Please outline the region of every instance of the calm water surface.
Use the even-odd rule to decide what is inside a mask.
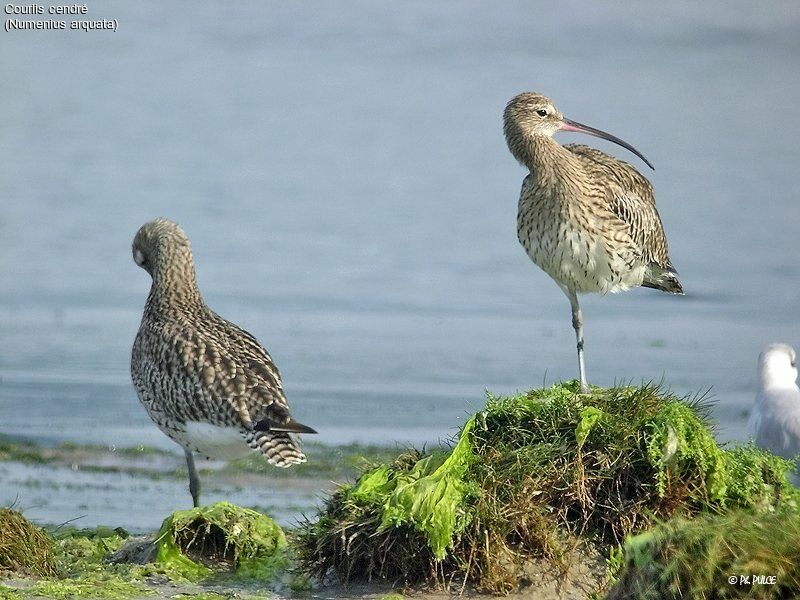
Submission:
[[[506,150],[500,126],[504,103],[526,88],[550,94],[567,116],[618,134],[645,153],[658,170],[648,172],[687,296],[680,299],[641,289],[620,296],[585,297],[588,376],[594,384],[661,379],[680,395],[711,389],[723,439],[743,439],[747,409],[754,394],[756,357],[763,344],[778,340],[800,346],[797,165],[800,161],[800,11],[795,1],[760,3],[714,1],[705,3],[567,3],[412,2],[384,5],[367,2],[320,4],[242,2],[96,3],[89,5],[93,18],[118,18],[118,32],[20,31],[0,34],[2,97],[0,252],[0,431],[41,440],[177,448],[151,425],[129,382],[129,354],[150,280],[130,259],[130,241],[142,222],[163,215],[180,222],[193,242],[199,283],[211,308],[253,332],[273,353],[298,420],[316,427],[323,442],[425,443],[449,436],[484,400],[484,389],[504,395],[577,375],[568,302],[551,280],[529,261],[515,238],[516,203],[524,173]],[[646,171],[639,159],[593,138],[581,140],[612,152]],[[0,481],[0,505],[16,495]]]

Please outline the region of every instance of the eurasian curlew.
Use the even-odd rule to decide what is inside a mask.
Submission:
[[[233,459],[257,450],[271,464],[284,468],[307,460],[294,434],[317,432],[292,420],[277,368],[267,352],[252,335],[213,312],[205,303],[196,283],[192,254],[188,238],[178,225],[166,219],[156,219],[141,226],[134,239],[132,249],[134,261],[152,276],[152,284],[132,351],[131,368],[132,380],[140,400],[158,428],[184,449],[194,505],[200,506],[200,483],[194,463],[193,453],[221,459]]]
[[[646,158],[628,143],[606,132],[566,119],[547,97],[537,93],[526,92],[513,97],[504,110],[504,133],[511,154],[530,171],[523,181],[519,203],[517,227],[519,240],[532,260],[554,279],[570,300],[573,326],[576,335],[581,392],[588,392],[584,361],[583,321],[577,294],[591,292],[602,293],[622,291],[637,286],[650,287],[674,294],[682,294],[683,290],[669,258],[666,239],[654,201],[651,183],[632,166],[596,149],[578,144],[560,145],[551,137],[558,131],[582,132],[614,142],[633,152],[652,168]]]

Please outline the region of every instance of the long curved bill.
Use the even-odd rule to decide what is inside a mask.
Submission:
[[[584,133],[598,137],[615,143],[625,148],[633,153],[643,160],[653,171],[653,166],[644,155],[632,146],[623,140],[613,135],[598,129],[564,118],[561,125],[560,130]]]

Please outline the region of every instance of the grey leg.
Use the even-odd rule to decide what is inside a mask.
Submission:
[[[196,470],[192,452],[185,449],[185,453],[189,478],[189,488],[195,508],[200,506],[200,481]]]
[[[589,389],[586,378],[585,370],[584,355],[583,321],[581,311],[579,305],[577,294],[571,290],[565,289],[565,292],[570,300],[572,313],[572,323],[576,336],[581,393],[588,393]]]

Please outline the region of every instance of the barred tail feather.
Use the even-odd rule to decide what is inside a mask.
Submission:
[[[272,433],[252,432],[248,435],[247,442],[251,448],[260,452],[269,463],[278,467],[286,468],[294,464],[300,464],[306,462],[306,456],[301,450],[299,444],[295,437],[287,433]]]

